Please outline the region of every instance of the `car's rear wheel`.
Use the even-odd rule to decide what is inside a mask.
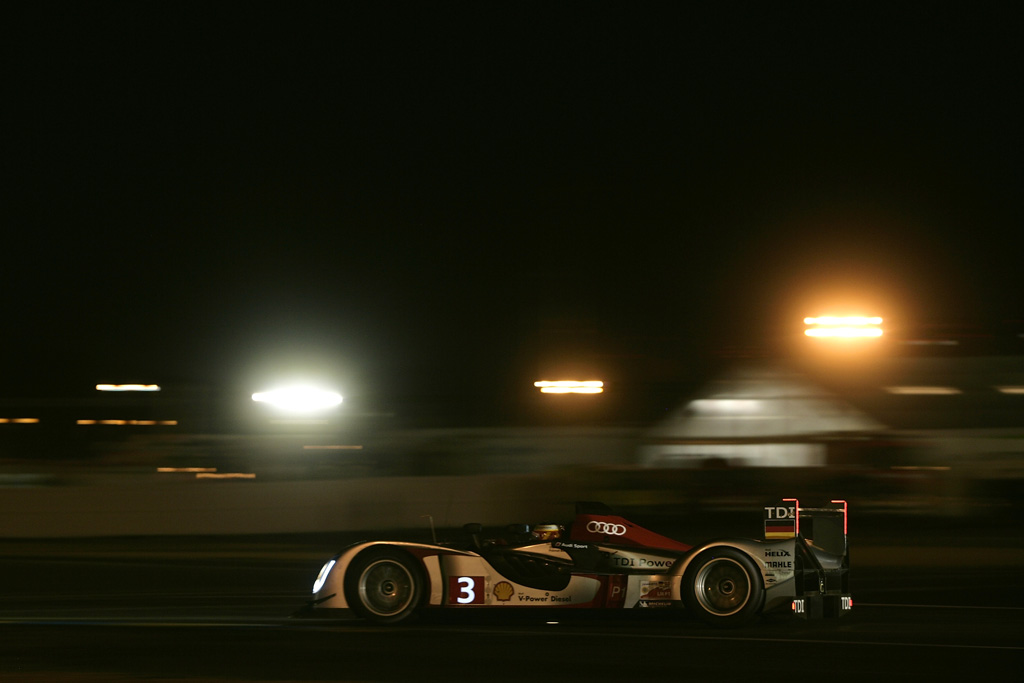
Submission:
[[[405,620],[413,614],[419,605],[422,592],[422,579],[413,558],[398,550],[373,550],[360,555],[349,568],[346,578],[346,596],[350,605],[355,612],[366,619],[377,623],[392,624]]]
[[[683,580],[683,598],[687,609],[707,624],[723,627],[739,626],[749,622],[760,612],[764,598],[763,582],[760,573],[746,554],[732,548],[723,547],[710,549],[702,554],[688,567]]]

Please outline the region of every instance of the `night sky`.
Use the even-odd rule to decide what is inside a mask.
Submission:
[[[372,3],[265,7],[216,3],[53,4],[9,17],[3,42],[4,120],[2,395],[72,392],[99,382],[191,383],[256,389],[297,372],[321,373],[348,396],[438,396],[466,392],[484,401],[547,376],[586,376],[639,384],[687,379],[715,360],[771,344],[802,318],[838,305],[884,316],[908,328],[945,322],[991,328],[1024,317],[1021,102],[1023,26],[1011,3],[940,8],[935,4],[732,5],[662,11],[656,4]]]

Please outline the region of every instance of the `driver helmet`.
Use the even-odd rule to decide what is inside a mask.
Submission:
[[[534,538],[540,541],[548,541],[560,538],[561,534],[561,527],[556,524],[539,524],[534,526],[533,530],[531,532]]]

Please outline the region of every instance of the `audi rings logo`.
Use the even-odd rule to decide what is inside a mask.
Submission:
[[[624,525],[604,522],[590,521],[586,527],[589,532],[617,536],[626,535],[627,529]]]

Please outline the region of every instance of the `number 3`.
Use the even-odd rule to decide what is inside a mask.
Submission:
[[[473,603],[476,598],[475,590],[475,582],[473,578],[469,577],[459,577],[457,582],[460,587],[459,594],[456,599],[458,603],[463,604]]]

